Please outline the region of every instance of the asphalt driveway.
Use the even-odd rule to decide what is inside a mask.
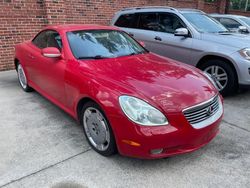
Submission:
[[[221,125],[221,132],[209,145],[197,151],[192,153],[169,158],[157,160],[141,160],[124,157],[117,155],[107,158],[101,156],[90,149],[84,137],[82,128],[68,115],[37,93],[36,92],[28,93],[23,92],[18,84],[15,71],[0,72],[0,187],[6,187],[10,188],[19,187],[37,188],[44,187],[70,187],[74,188],[89,187],[141,187],[200,187],[250,187],[250,91],[231,97],[225,99],[225,114],[224,119]]]

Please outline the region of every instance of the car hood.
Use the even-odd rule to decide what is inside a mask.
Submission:
[[[250,47],[250,35],[239,34],[235,33],[214,34],[208,33],[203,33],[202,35],[202,39],[206,41],[210,41],[221,44],[226,46],[230,46],[236,48],[240,49],[238,50],[248,47]]]
[[[104,79],[108,82],[114,83],[124,88],[129,89],[130,93],[119,93],[122,95],[127,95],[125,94],[136,96],[165,111],[170,112],[182,111],[183,109],[205,101],[213,97],[217,92],[211,83],[196,68],[179,62],[156,55],[152,53],[145,54],[123,57],[91,61],[89,62],[94,72],[95,80]]]

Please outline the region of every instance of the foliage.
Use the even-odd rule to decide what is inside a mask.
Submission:
[[[230,0],[230,8],[232,9],[239,10],[250,11],[250,0]]]

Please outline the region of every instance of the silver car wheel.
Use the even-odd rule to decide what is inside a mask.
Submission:
[[[86,134],[87,137],[90,142],[97,150],[101,151],[105,151],[109,147],[110,141],[110,134],[107,122],[102,114],[98,109],[91,107],[90,107],[86,109],[83,115],[83,123]]]
[[[228,82],[228,76],[226,72],[222,67],[214,65],[208,67],[203,71],[205,72],[210,76],[215,83],[219,91],[222,91],[226,86]]]
[[[27,88],[27,79],[25,73],[21,64],[19,64],[17,68],[18,78],[19,81],[22,88],[25,89]]]

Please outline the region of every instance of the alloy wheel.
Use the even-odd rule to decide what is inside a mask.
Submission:
[[[212,66],[207,67],[204,71],[205,72],[210,76],[216,85],[218,90],[221,91],[225,88],[228,82],[228,77],[227,73],[223,68],[219,66],[214,65]]]
[[[84,111],[83,118],[83,123],[86,134],[87,137],[90,142],[97,150],[101,151],[105,151],[109,147],[110,141],[110,133],[107,122],[101,112],[97,109],[93,107],[89,107]]]
[[[27,88],[27,79],[25,73],[21,64],[19,64],[17,69],[18,75],[18,79],[22,88],[25,89]]]

